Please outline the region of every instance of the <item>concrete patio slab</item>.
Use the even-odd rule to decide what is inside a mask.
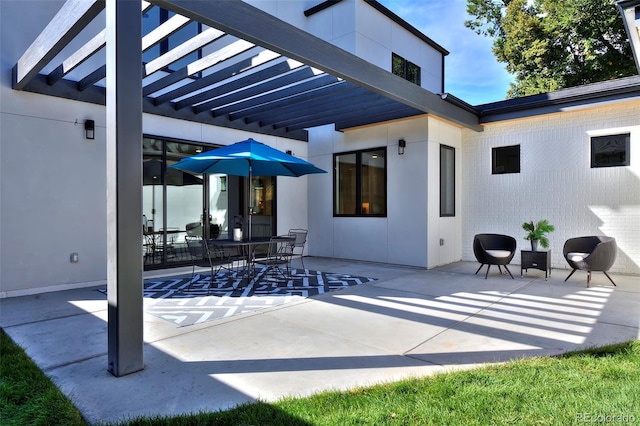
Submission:
[[[144,415],[173,415],[223,409],[258,399],[272,401],[287,396],[306,396],[326,389],[345,389],[530,356],[554,354],[577,349],[640,338],[640,277],[615,275],[616,288],[594,273],[591,289],[586,287],[586,276],[563,282],[568,271],[554,270],[548,281],[534,271],[525,277],[502,275],[493,270],[486,281],[482,274],[474,275],[478,264],[466,261],[431,270],[320,258],[305,258],[305,266],[311,269],[378,278],[374,281],[296,302],[219,320],[183,327],[144,313],[145,370],[118,379],[107,373],[107,306],[102,293],[90,288],[0,300],[0,325],[15,340],[73,401],[90,423],[112,422]]]

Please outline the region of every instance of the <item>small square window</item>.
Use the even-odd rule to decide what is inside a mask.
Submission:
[[[417,65],[394,53],[392,53],[392,73],[401,77],[417,85],[421,85],[421,68]]]
[[[497,174],[520,173],[520,145],[514,145],[512,146],[497,147],[492,149],[492,174]]]
[[[623,134],[600,136],[591,138],[591,168],[626,166],[630,166],[630,133]]]

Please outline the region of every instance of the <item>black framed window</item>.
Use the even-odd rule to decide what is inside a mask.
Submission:
[[[630,166],[630,133],[621,134],[601,136],[591,138],[591,168],[626,166]]]
[[[455,216],[455,148],[444,145],[440,145],[440,217],[450,217]]]
[[[386,196],[387,187],[386,170],[386,148],[375,149],[344,153],[334,154],[334,216],[366,216],[385,217],[387,213]]]
[[[512,146],[505,146],[492,148],[492,174],[499,174],[520,173],[520,145],[514,145]]]
[[[421,70],[419,66],[392,52],[392,73],[401,77],[417,85],[421,85]]]

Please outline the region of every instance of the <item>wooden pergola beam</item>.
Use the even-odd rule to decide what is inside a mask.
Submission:
[[[446,119],[473,130],[483,131],[476,114],[456,107],[442,100],[440,96],[392,74],[387,71],[273,16],[241,0],[213,1],[187,0],[152,0],[156,5],[188,17],[203,24],[217,28],[230,34],[311,66],[409,106]]]
[[[55,84],[101,49],[105,47],[106,43],[106,30],[103,30],[66,59],[47,76],[47,83],[51,85]],[[142,14],[144,13],[154,5],[144,0],[141,3]]]
[[[22,90],[41,70],[105,8],[105,0],[68,0],[63,6],[16,63],[13,70],[13,89]]]
[[[180,45],[146,64],[144,68],[144,75],[147,76],[177,61],[195,51],[216,40],[225,35],[223,32],[213,28],[210,28],[205,30],[201,33],[189,39]]]
[[[74,69],[80,65],[90,57],[101,49],[106,45],[106,30],[103,30],[95,36],[88,42],[66,59],[46,77],[49,85],[55,84]]]

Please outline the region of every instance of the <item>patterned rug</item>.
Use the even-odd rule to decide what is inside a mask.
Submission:
[[[192,281],[189,275],[144,280],[144,304],[146,312],[180,326],[186,326],[252,312],[336,290],[376,280],[371,278],[302,269],[292,269],[290,280],[272,271],[267,274],[266,268],[257,268],[253,279],[248,280],[243,273],[219,272],[211,282],[209,274],[196,274]],[[101,289],[102,293],[106,293],[106,289]]]

